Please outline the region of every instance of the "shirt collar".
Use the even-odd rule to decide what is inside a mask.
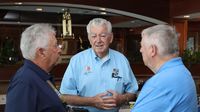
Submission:
[[[156,74],[162,71],[167,68],[172,67],[183,64],[181,57],[179,57],[171,59],[163,64],[156,73]]]
[[[101,61],[101,60],[105,62],[106,61],[110,59],[110,48],[107,55],[102,59],[101,59],[97,56],[92,48],[91,49],[93,59],[95,59],[97,61]]]
[[[35,71],[38,76],[39,77],[43,80],[46,81],[47,80],[51,80],[52,82],[52,76],[48,73],[42,69],[37,65],[31,61],[26,59],[24,61],[24,65],[28,67],[34,71]]]

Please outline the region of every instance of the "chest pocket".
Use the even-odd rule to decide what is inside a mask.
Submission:
[[[114,87],[115,85],[114,90],[119,93],[124,93],[125,89],[125,85],[126,85],[122,76],[120,76],[116,78],[113,78],[114,82]]]

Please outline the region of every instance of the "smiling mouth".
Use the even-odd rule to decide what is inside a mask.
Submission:
[[[102,48],[104,46],[102,45],[95,45],[96,48]]]

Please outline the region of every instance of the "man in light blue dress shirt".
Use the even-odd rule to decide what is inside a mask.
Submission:
[[[79,53],[72,57],[62,80],[61,84],[60,93],[65,94],[63,98],[66,103],[72,105],[81,106],[89,110],[89,112],[117,112],[120,106],[126,102],[133,100],[138,89],[138,85],[130,66],[128,61],[124,55],[115,50],[109,49],[109,45],[112,43],[113,37],[112,31],[112,27],[110,22],[104,19],[99,18],[95,18],[89,22],[87,28],[88,38],[92,47],[86,50]]]
[[[183,63],[181,58],[177,56],[179,55],[178,41],[178,35],[175,29],[168,25],[157,25],[146,29],[142,31],[142,36],[141,47],[140,51],[142,54],[143,60],[145,65],[151,69],[155,74],[155,75],[150,78],[144,85],[141,91],[131,112],[197,112],[197,96],[195,84],[193,79],[190,73]]]

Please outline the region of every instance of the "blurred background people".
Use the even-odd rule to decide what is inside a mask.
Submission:
[[[156,74],[147,80],[142,89],[131,112],[197,112],[197,96],[195,84],[193,79],[190,73],[183,63],[181,58],[179,56],[178,37],[179,35],[174,28],[168,25],[157,25],[143,30],[141,36],[142,34],[141,46],[140,51],[142,54],[143,60],[145,65],[152,70]]]
[[[50,76],[49,72],[55,65],[60,55],[61,49],[58,45],[57,42],[55,35],[56,34],[54,28],[48,24],[36,24],[26,28],[26,29],[22,34],[21,38],[20,47],[23,57],[25,58],[23,66],[19,69],[11,80],[8,88],[6,101],[6,105],[5,112],[65,112],[65,109],[59,97],[56,93],[50,86],[47,82],[47,81],[51,82],[52,81],[52,77]]]
[[[125,56],[117,51],[110,49],[109,46],[112,43],[113,39],[112,27],[110,22],[104,19],[100,18],[96,18],[91,20],[87,26],[88,39],[92,47],[79,53],[72,57],[62,80],[61,84],[60,93],[65,94],[64,99],[68,104],[78,106],[83,106],[91,112],[117,112],[120,105],[131,100],[135,99],[135,94],[138,89],[138,85],[134,75],[132,71],[128,61]]]

